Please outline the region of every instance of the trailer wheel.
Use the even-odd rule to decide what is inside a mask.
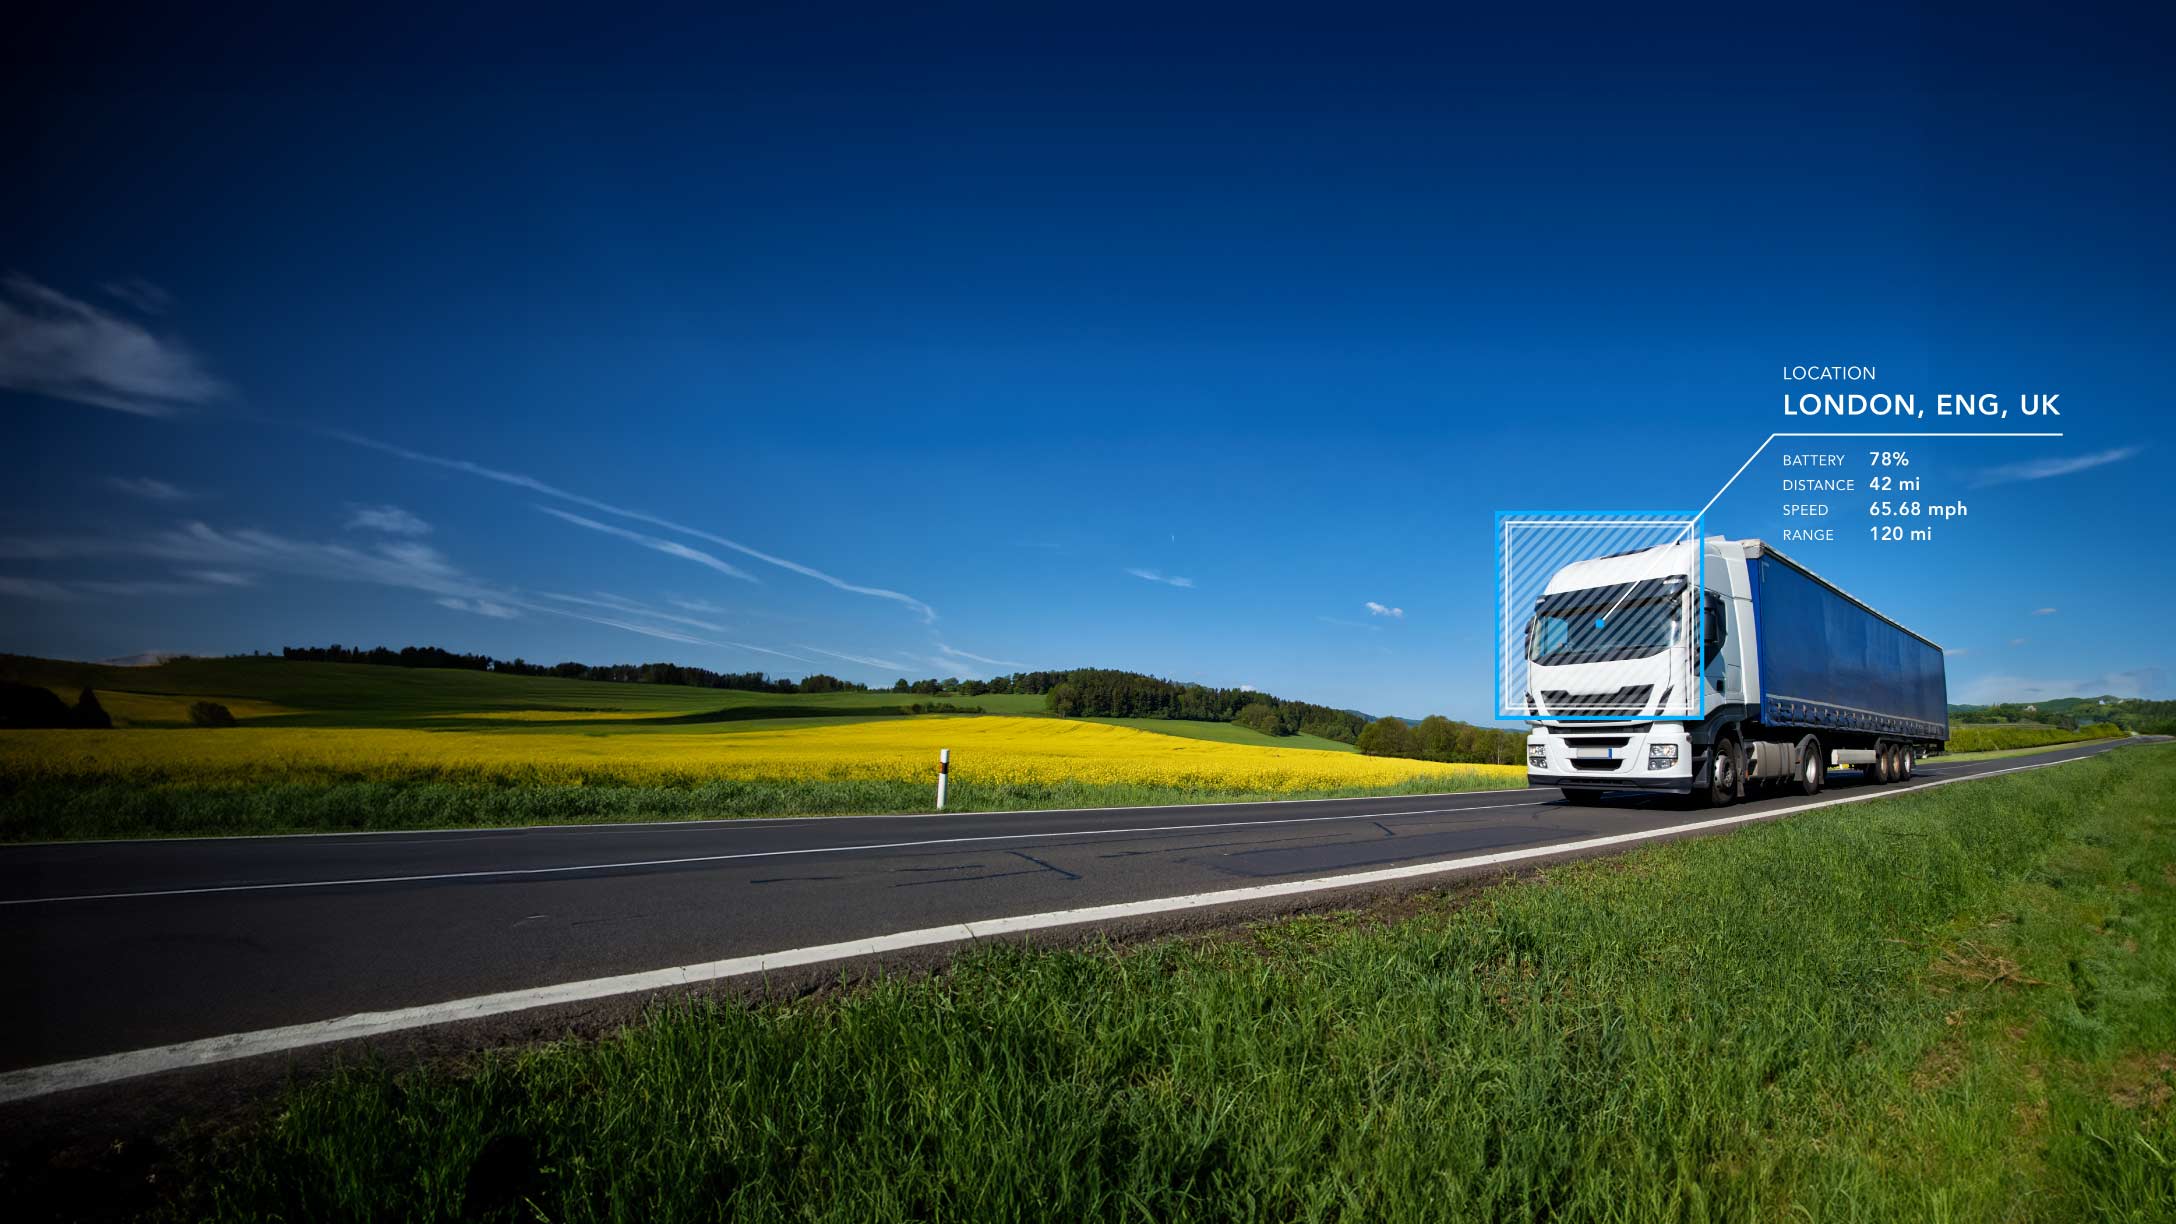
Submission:
[[[1703,807],[1720,807],[1730,805],[1738,800],[1743,789],[1744,761],[1742,750],[1735,739],[1725,738],[1716,743],[1710,764],[1708,786],[1701,798]]]
[[[1894,745],[1886,741],[1877,743],[1876,752],[1876,761],[1873,771],[1877,784],[1886,785],[1898,780],[1894,755]]]
[[[1915,770],[1915,749],[1909,745],[1901,745],[1899,749],[1898,761],[1901,780],[1909,780],[1913,777]]]
[[[1819,793],[1825,782],[1825,759],[1820,743],[1815,737],[1808,735],[1799,742],[1798,749],[1799,760],[1797,786],[1802,794],[1811,796]]]

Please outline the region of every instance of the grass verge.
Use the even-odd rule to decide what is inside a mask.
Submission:
[[[182,1138],[162,1172],[160,1210],[184,1217],[674,1219],[1106,1218],[2167,1220],[2176,1210],[2176,746],[2146,746],[2048,770],[1830,809],[1402,907],[1394,923],[1355,913],[1275,921],[1229,936],[1079,952],[987,948],[936,977],[889,980],[823,1000],[667,1008],[610,1039],[485,1056],[460,1069],[355,1068],[292,1091],[268,1120],[220,1137]]]
[[[792,816],[902,813],[931,810],[933,786],[927,782],[843,781],[712,782],[693,785],[482,785],[421,781],[372,781],[203,785],[91,779],[0,779],[0,842],[46,841],[175,836],[222,836]],[[1524,787],[1524,779],[1476,771],[1427,775],[1392,784],[1290,791],[1228,790],[1134,784],[952,782],[946,810],[1004,811],[1236,802],[1441,793]]]
[[[2132,733],[2114,723],[2103,722],[2087,725],[2074,730],[2047,726],[2022,726],[2010,724],[1952,725],[1946,748],[1961,755],[1977,754],[1995,751],[2042,748],[2128,736]]]

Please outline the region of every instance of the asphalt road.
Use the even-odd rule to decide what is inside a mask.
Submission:
[[[0,1071],[316,1020],[970,921],[1312,878],[1678,825],[1712,816],[1630,794],[1605,807],[1569,807],[1553,789],[1328,801],[904,817],[851,817],[293,837],[50,844],[0,847],[0,938],[12,1000],[0,1013]],[[1913,784],[2105,752],[2105,743],[1986,763],[1924,764]],[[1841,772],[1823,799],[1866,793],[1873,785]],[[1790,807],[1805,800],[1784,797],[1729,810],[1730,814]]]

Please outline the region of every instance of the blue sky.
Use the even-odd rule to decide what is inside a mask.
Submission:
[[[759,10],[613,33],[522,9],[444,24],[307,16],[221,29],[97,15],[20,40],[6,95],[27,134],[1,205],[0,411],[14,459],[0,505],[0,649],[72,657],[412,642],[539,659],[652,660],[866,680],[1085,665],[1131,668],[1377,711],[1483,716],[1489,707],[1490,533],[1496,509],[1696,507],[1776,428],[1784,364],[1873,363],[1881,391],[2060,392],[2064,439],[1912,442],[1930,496],[1965,498],[1971,514],[1926,545],[1874,547],[1846,498],[1845,541],[1791,552],[1950,649],[1954,699],[2171,692],[2164,368],[2171,309],[2169,29],[2132,15],[1985,15],[1964,31],[1895,8],[1752,28],[1711,18],[1557,14],[1537,25],[1339,10],[1335,28],[1250,9],[1190,18],[1098,7],[1091,18],[1031,21],[997,8],[832,14],[814,24]],[[1778,536],[1775,447],[1710,511],[1709,531]]]

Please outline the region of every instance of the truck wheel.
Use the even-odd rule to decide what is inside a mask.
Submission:
[[[1876,744],[1876,762],[1872,771],[1877,784],[1886,785],[1898,780],[1894,763],[1894,745],[1884,741]]]
[[[1899,748],[1898,757],[1900,780],[1910,780],[1915,773],[1914,749],[1907,744]]]
[[[1708,787],[1701,796],[1701,807],[1724,807],[1736,802],[1742,789],[1744,769],[1742,752],[1734,738],[1717,741],[1710,765]]]
[[[1574,806],[1595,806],[1600,804],[1602,799],[1602,792],[1588,789],[1564,789],[1562,793],[1566,802]]]
[[[1825,758],[1818,740],[1810,735],[1802,739],[1798,746],[1799,763],[1796,786],[1803,795],[1810,796],[1818,794],[1825,783]]]

